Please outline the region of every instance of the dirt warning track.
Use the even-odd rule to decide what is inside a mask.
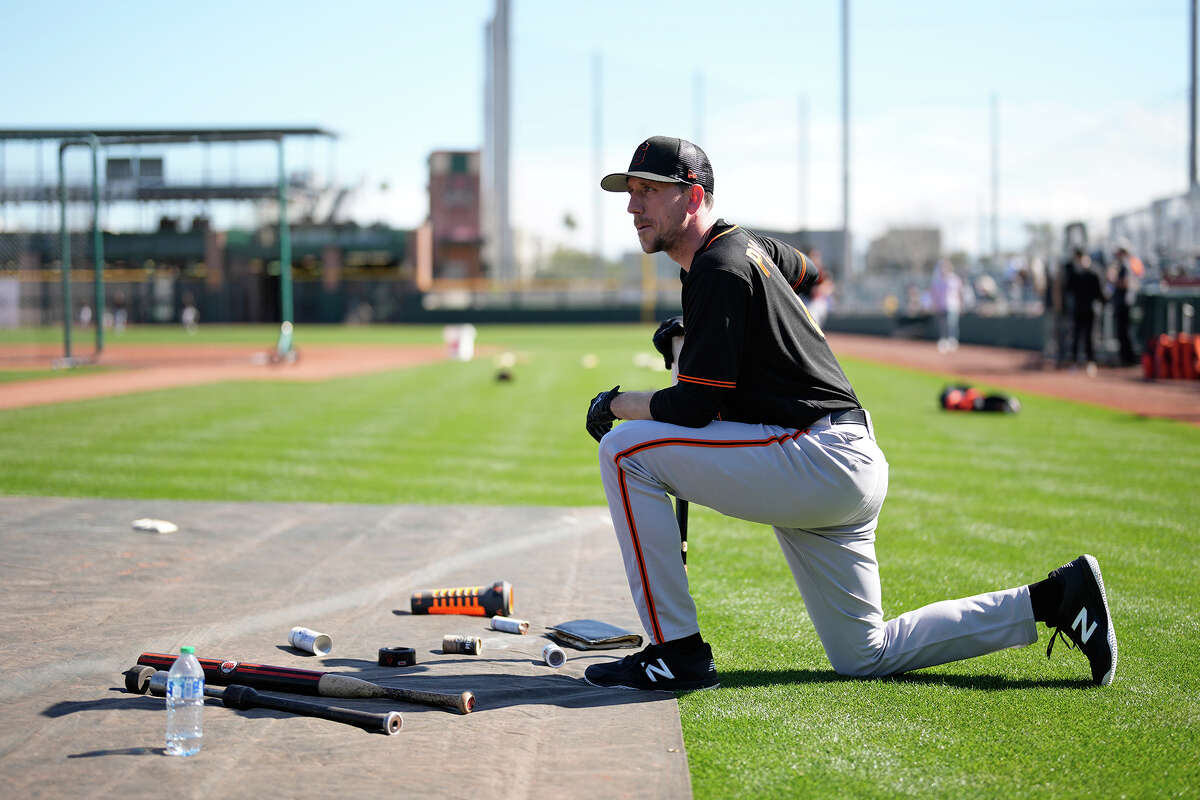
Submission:
[[[103,371],[0,384],[0,409],[15,408],[234,380],[320,381],[332,378],[366,374],[436,362],[445,358],[445,347],[438,345],[308,345],[300,350],[298,359],[292,363],[271,363],[270,354],[260,346],[228,345],[181,346],[148,345],[119,345],[106,349],[98,364],[110,369]],[[40,354],[31,357],[29,347],[4,345],[0,350],[0,364],[11,366],[28,365],[33,357],[44,364],[53,358]]]
[[[933,342],[833,333],[828,337],[836,356],[855,358],[932,373],[951,375],[965,383],[1000,387],[1015,392],[1033,393],[1120,410],[1140,416],[1165,418],[1200,426],[1200,381],[1144,381],[1139,367],[1101,368],[1091,377],[1082,369],[1053,369],[1044,364],[1040,353],[1023,350],[964,345],[952,353],[939,353]]]

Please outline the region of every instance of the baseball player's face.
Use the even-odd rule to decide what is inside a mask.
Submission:
[[[683,234],[688,202],[688,193],[680,189],[680,184],[644,180],[639,178],[627,178],[627,185],[630,197],[626,210],[632,215],[639,240],[644,252],[651,253],[671,250]]]

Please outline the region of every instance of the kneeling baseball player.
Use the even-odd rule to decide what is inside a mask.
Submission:
[[[1050,643],[1063,636],[1087,657],[1095,685],[1112,683],[1117,659],[1117,645],[1098,562],[1085,554],[1031,585],[935,603],[884,621],[874,544],[877,522],[888,486],[888,465],[875,439],[871,416],[861,405],[821,331],[798,295],[818,278],[811,261],[792,247],[717,218],[713,211],[713,172],[706,154],[694,144],[676,138],[652,137],[638,147],[627,170],[603,177],[603,190],[626,193],[638,239],[645,253],[664,251],[682,268],[682,323],[663,323],[654,343],[670,359],[669,335],[684,332],[676,385],[654,392],[601,391],[588,406],[587,429],[598,441],[602,477],[631,592],[651,644],[639,653],[586,668],[585,680],[597,686],[642,689],[692,690],[716,687],[719,680],[710,646],[702,639],[680,552],[680,532],[669,496],[696,502],[727,515],[772,526],[833,668],[843,676],[885,676],[1034,643],[1039,620],[1055,630]]]

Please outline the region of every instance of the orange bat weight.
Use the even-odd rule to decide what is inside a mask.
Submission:
[[[514,607],[514,594],[512,585],[506,581],[497,581],[490,585],[480,586],[432,589],[413,593],[411,600],[411,613],[416,614],[452,614],[490,617],[511,615]]]

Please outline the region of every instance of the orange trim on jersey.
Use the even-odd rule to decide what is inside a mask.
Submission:
[[[650,618],[652,632],[656,645],[665,641],[658,618],[652,592],[650,588],[645,561],[632,512],[624,472],[620,467],[621,460],[644,450],[673,445],[684,446],[721,448],[767,446],[792,440],[808,433],[808,428],[783,435],[779,435],[757,440],[731,440],[727,441],[673,438],[647,441],[631,447],[617,454],[614,458],[614,463],[617,469],[621,499],[643,589],[647,612]]]
[[[800,257],[802,262],[802,271],[800,276],[796,282],[792,284],[792,289],[796,290],[798,286],[802,283],[807,272],[807,259],[804,254],[794,248],[793,248]]]
[[[704,248],[705,250],[714,243],[718,239],[736,230],[741,226],[738,225],[733,225],[731,228],[723,232],[712,238]]]
[[[736,382],[694,377],[685,375],[681,373],[678,376],[678,380],[718,388],[727,388],[729,389],[736,388]]]

